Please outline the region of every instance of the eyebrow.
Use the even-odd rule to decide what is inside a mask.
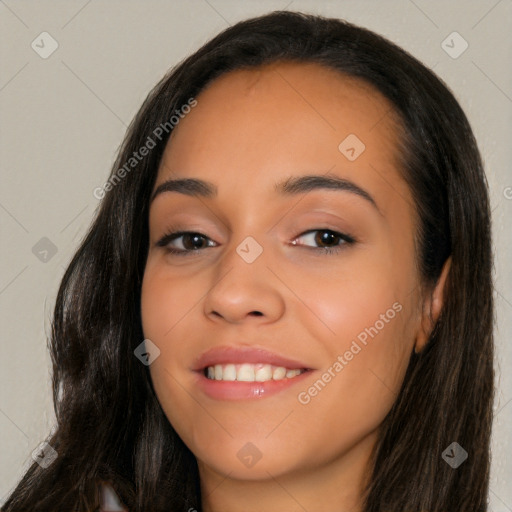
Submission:
[[[340,177],[309,174],[310,175],[296,176],[290,177],[274,185],[275,192],[284,196],[292,196],[316,190],[331,190],[349,192],[357,195],[370,203],[381,213],[374,199],[368,192],[351,181]],[[152,196],[150,202],[154,201],[157,196],[165,192],[175,192],[189,196],[194,197],[215,198],[218,194],[218,190],[215,184],[211,182],[196,178],[182,178],[180,179],[169,179],[157,187]]]

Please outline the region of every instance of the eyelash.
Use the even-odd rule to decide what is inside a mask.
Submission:
[[[308,234],[316,232],[328,232],[340,238],[343,242],[343,243],[335,247],[314,247],[304,246],[301,244],[293,244],[296,246],[306,247],[306,249],[318,250],[323,255],[329,255],[338,254],[343,250],[346,245],[352,245],[356,242],[355,238],[348,234],[339,232],[328,228],[316,228],[304,232],[297,236],[294,240]],[[189,231],[172,230],[166,234],[155,244],[159,247],[165,247],[168,252],[177,256],[189,256],[193,253],[197,253],[205,249],[185,250],[179,250],[169,247],[169,243],[187,234],[198,235],[204,239],[211,240],[207,236],[199,232]]]

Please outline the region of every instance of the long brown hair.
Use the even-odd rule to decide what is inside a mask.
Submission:
[[[225,30],[175,67],[151,91],[130,126],[111,172],[112,179],[154,131],[213,80],[231,70],[255,67],[281,60],[318,63],[369,83],[390,100],[402,124],[401,173],[411,189],[420,222],[417,237],[417,253],[422,283],[428,288],[437,282],[444,262],[451,255],[452,261],[445,289],[443,311],[424,351],[412,354],[400,393],[382,425],[372,464],[364,512],[481,512],[486,511],[489,479],[489,451],[493,394],[493,316],[491,232],[487,185],[479,152],[466,116],[448,88],[433,73],[405,51],[372,32],[337,19],[280,11],[241,22]],[[150,195],[168,136],[168,130],[135,169],[110,184],[92,226],[64,275],[56,302],[50,344],[53,367],[53,397],[59,426],[48,440],[59,456],[46,470],[33,463],[3,507],[2,511],[85,511],[98,510],[97,482],[109,481],[130,511],[182,511],[191,508],[202,509],[196,460],[168,422],[155,395],[148,370],[132,353],[143,339],[140,314],[140,291],[148,245],[148,208]],[[470,455],[456,470],[443,460],[443,451],[455,441]]]

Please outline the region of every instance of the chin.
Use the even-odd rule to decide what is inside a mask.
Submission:
[[[285,450],[279,451],[275,447],[263,446],[264,443],[230,440],[230,442],[218,447],[213,453],[211,448],[203,451],[194,451],[199,465],[226,476],[232,479],[249,480],[266,480],[297,469],[298,462],[296,449],[289,454]]]

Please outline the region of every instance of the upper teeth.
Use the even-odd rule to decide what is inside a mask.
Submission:
[[[303,373],[303,369],[289,369],[268,364],[251,364],[245,363],[243,364],[229,364],[210,366],[207,369],[207,376],[209,379],[229,381],[263,382],[271,380],[281,380],[285,378],[291,378]]]

